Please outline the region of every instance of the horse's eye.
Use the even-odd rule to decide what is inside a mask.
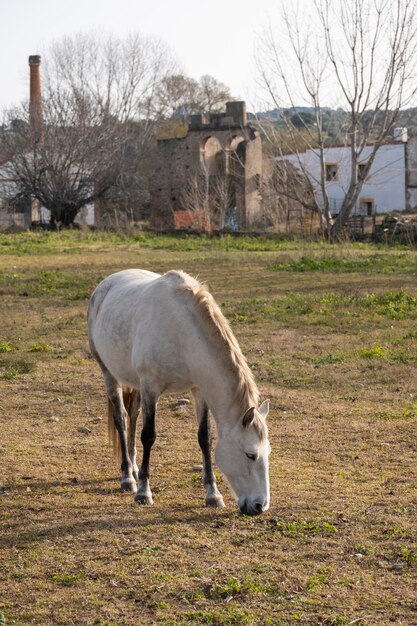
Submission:
[[[253,460],[251,461],[255,461],[257,457],[256,458],[256,454],[245,453],[248,459]]]

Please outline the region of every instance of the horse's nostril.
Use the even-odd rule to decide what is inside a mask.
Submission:
[[[264,507],[261,502],[247,503],[249,502],[245,501],[240,505],[239,504],[240,513],[246,515],[258,515],[264,512]]]

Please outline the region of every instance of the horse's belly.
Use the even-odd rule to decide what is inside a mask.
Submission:
[[[168,360],[162,363],[153,359],[149,359],[142,363],[136,363],[134,368],[138,375],[139,379],[145,381],[153,387],[157,393],[184,392],[190,389],[193,385],[188,369],[185,364],[178,361],[173,364]]]
[[[100,357],[106,367],[115,379],[123,385],[138,389],[140,382],[140,378],[137,371],[132,365],[129,357],[129,353],[125,352],[121,354],[116,347],[113,351],[105,349],[100,352]]]

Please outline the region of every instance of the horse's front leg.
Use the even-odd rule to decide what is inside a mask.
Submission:
[[[145,389],[141,389],[141,401],[143,424],[141,435],[141,439],[143,448],[143,452],[142,463],[139,472],[139,486],[135,497],[136,503],[149,505],[153,504],[152,494],[149,483],[149,477],[150,473],[149,469],[151,449],[156,439],[155,419],[156,407],[156,400],[154,394]]]
[[[206,492],[205,505],[212,507],[224,507],[224,501],[222,496],[217,487],[212,464],[211,453],[211,433],[209,413],[207,405],[198,391],[193,391],[196,416],[198,424],[198,441],[202,452],[203,462],[203,480]]]

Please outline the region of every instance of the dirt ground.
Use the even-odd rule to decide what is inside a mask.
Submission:
[[[417,316],[416,255],[411,251],[360,246],[326,247],[288,244],[262,251],[185,246],[145,247],[138,241],[84,240],[75,236],[59,245],[21,248],[0,243],[0,624],[51,626],[221,625],[417,625]],[[225,482],[218,476],[227,507],[219,511],[206,509],[198,465],[201,461],[191,407],[180,408],[176,396],[162,398],[158,407],[158,436],[151,458],[154,507],[138,507],[131,495],[120,492],[118,469],[107,442],[104,389],[99,369],[87,352],[86,311],[89,294],[102,277],[126,267],[141,267],[162,272],[172,268],[183,269],[207,282],[233,327],[259,385],[262,399],[270,397],[271,483],[271,510],[256,518],[239,515]]]

